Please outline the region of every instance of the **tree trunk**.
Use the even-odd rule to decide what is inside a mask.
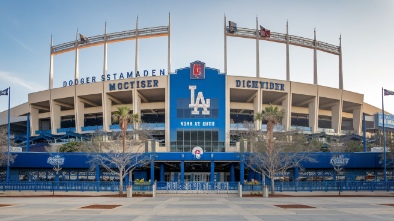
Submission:
[[[268,144],[268,149],[270,157],[272,155],[272,151],[274,146],[273,131],[275,124],[271,121],[269,120],[267,123],[267,128]]]
[[[271,181],[271,194],[275,194],[275,190],[274,185],[275,181],[274,178],[276,177],[272,176]]]
[[[119,194],[123,194],[123,171],[122,168],[119,172]]]
[[[123,149],[123,153],[125,153],[126,138],[126,131],[122,131],[122,135]]]

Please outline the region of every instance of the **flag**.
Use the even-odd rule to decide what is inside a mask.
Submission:
[[[8,87],[7,89],[0,91],[0,96],[3,95],[8,95]]]
[[[270,35],[270,30],[266,29],[260,25],[260,32],[259,33],[261,37],[268,37],[269,39]]]
[[[229,22],[229,28],[228,32],[230,33],[234,33],[237,32],[237,23],[230,21]]]
[[[83,35],[81,33],[80,35],[80,42],[81,44],[88,43],[89,43],[89,39]]]
[[[394,91],[392,91],[384,89],[384,94],[385,96],[390,95],[394,95]]]

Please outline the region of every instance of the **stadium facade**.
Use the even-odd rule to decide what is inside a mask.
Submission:
[[[51,41],[49,84],[49,90],[30,93],[27,102],[11,109],[11,120],[15,132],[19,127],[29,133],[23,142],[33,143],[39,140],[51,140],[71,138],[77,139],[87,133],[120,131],[119,126],[112,121],[111,114],[121,106],[127,106],[141,117],[141,123],[134,124],[129,130],[144,129],[148,128],[154,132],[147,151],[155,154],[155,159],[150,165],[135,172],[133,177],[164,181],[241,181],[253,179],[261,180],[262,177],[245,167],[242,157],[244,152],[248,152],[247,144],[233,139],[231,135],[241,130],[246,130],[244,121],[252,122],[256,130],[266,130],[266,125],[254,122],[254,113],[260,113],[267,105],[275,105],[285,109],[285,116],[281,123],[275,127],[275,131],[299,130],[307,134],[323,133],[338,136],[351,135],[356,137],[363,135],[362,127],[363,115],[367,117],[368,130],[373,131],[379,129],[379,109],[365,103],[363,94],[343,90],[342,73],[342,54],[341,47],[310,39],[273,32],[268,33],[256,24],[256,29],[239,28],[231,21],[227,27],[225,19],[224,32],[224,55],[225,71],[223,72],[200,61],[185,61],[185,67],[172,72],[170,64],[170,25],[151,28],[138,29],[127,31],[88,37],[82,35],[74,41],[53,46]],[[256,39],[256,60],[258,61],[258,42],[262,40],[286,44],[287,80],[268,79],[260,76],[258,62],[256,66],[256,76],[250,77],[228,75],[227,70],[226,40],[228,36]],[[29,179],[49,179],[54,175],[51,166],[46,163],[47,154],[24,149],[11,167],[11,180]],[[138,40],[142,38],[160,37],[168,35],[168,68],[159,70],[138,70]],[[107,44],[134,39],[136,43],[136,58],[134,71],[116,74],[107,74]],[[310,84],[290,81],[289,56],[289,45],[301,46],[314,50],[314,84]],[[113,176],[98,168],[90,172],[86,154],[64,154],[66,158],[61,175],[62,180],[103,180]],[[348,179],[365,179],[372,174],[378,180],[383,168],[378,153],[349,153],[343,155],[350,159],[348,167],[351,174]],[[316,51],[319,50],[339,56],[339,89],[317,85]],[[84,48],[104,45],[104,67],[102,76],[79,77],[78,63],[79,51]],[[312,179],[333,179],[334,170],[330,164],[330,153],[318,153],[319,163],[309,163],[304,165],[305,169],[301,172],[296,168],[283,175],[291,180],[301,177],[312,177]],[[53,89],[53,56],[66,52],[75,52],[75,68],[74,79],[63,81],[63,87]],[[7,124],[7,111],[0,113],[1,124]],[[200,147],[201,156],[195,157],[195,147]],[[15,133],[14,138],[24,140]]]

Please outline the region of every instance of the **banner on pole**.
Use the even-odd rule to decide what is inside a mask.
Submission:
[[[8,87],[7,89],[0,91],[0,96],[3,95],[8,95]]]
[[[389,91],[391,90],[384,89],[384,95],[386,96],[390,95],[394,95],[394,91]]]

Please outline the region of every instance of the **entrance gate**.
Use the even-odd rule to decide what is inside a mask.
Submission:
[[[210,173],[206,172],[202,172],[196,173],[185,172],[184,178],[185,182],[209,182],[210,177]],[[180,179],[180,177],[178,177],[179,181]],[[180,174],[178,175],[180,176]]]
[[[157,186],[156,189],[157,193],[170,193],[174,194],[181,193],[194,193],[192,194],[206,193],[204,194],[210,193],[214,194],[221,193],[225,194],[232,193],[238,193],[238,182],[182,182],[184,183],[178,182],[157,182]]]

